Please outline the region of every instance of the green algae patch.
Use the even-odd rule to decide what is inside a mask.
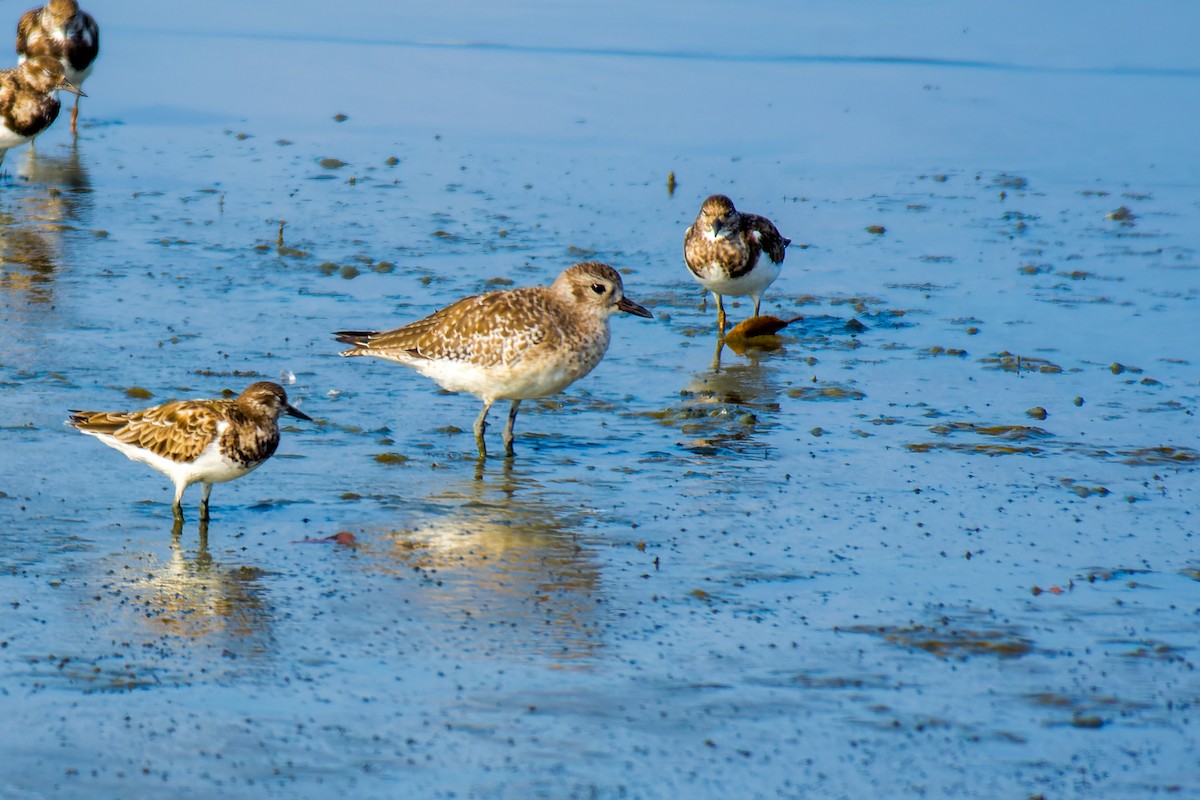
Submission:
[[[991,456],[1012,455],[1037,455],[1043,452],[1041,448],[1029,446],[1016,446],[985,443],[977,444],[942,442],[928,442],[924,443],[912,443],[904,445],[905,449],[914,453],[928,453],[935,450],[943,450]]]
[[[948,436],[958,433],[970,433],[1013,441],[1026,441],[1050,438],[1054,435],[1041,428],[1034,426],[1012,425],[988,425],[964,422],[950,422],[929,427],[930,431],[941,436]]]
[[[1109,367],[1110,372],[1115,375],[1126,373],[1139,374],[1144,371],[1140,368],[1121,364],[1117,362],[1113,362]]]
[[[833,400],[831,401],[860,400],[865,398],[865,393],[859,390],[844,386],[833,384],[809,386],[798,387],[786,390],[785,394],[792,398],[809,401]]]
[[[941,356],[954,356],[959,357],[968,355],[965,350],[957,348],[948,348],[934,345],[917,351],[920,355]]]
[[[1018,355],[1003,351],[994,356],[981,358],[980,362],[985,364],[987,368],[1018,373],[1029,372],[1037,372],[1045,374],[1058,374],[1064,371],[1062,367],[1045,359]]]
[[[1130,450],[1117,451],[1122,457],[1123,463],[1138,466],[1173,465],[1192,465],[1200,462],[1200,452],[1189,448],[1178,448],[1170,446],[1157,446]]]
[[[1101,486],[1091,486],[1078,482],[1074,479],[1070,478],[1061,478],[1059,483],[1067,489],[1081,498],[1085,498],[1093,496],[1097,496],[1104,497],[1112,493],[1107,487]]]
[[[998,630],[978,630],[945,626],[936,627],[923,625],[901,626],[881,626],[859,625],[836,630],[877,636],[895,645],[927,652],[939,658],[963,660],[972,656],[987,655],[1003,658],[1018,658],[1033,653],[1033,646],[1031,641],[1010,631]]]

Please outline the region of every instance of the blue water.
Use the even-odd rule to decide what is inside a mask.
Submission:
[[[86,86],[77,145],[61,121],[28,152],[10,152],[0,206],[0,443],[0,692],[8,722],[0,736],[3,797],[572,797],[1199,797],[1194,643],[1200,630],[1200,561],[1195,554],[1200,263],[1196,230],[1196,13],[1191,6],[1048,8],[1041,4],[770,3],[736,13],[726,4],[330,6],[306,3],[97,6],[104,55]],[[472,292],[548,282],[568,264],[592,257],[613,264],[656,320],[617,318],[605,362],[559,397],[522,406],[514,461],[476,462],[470,426],[479,407],[394,364],[338,359],[332,330],[400,325]],[[213,522],[201,532],[191,490],[185,527],[174,536],[165,479],[63,426],[67,408],[125,408],[240,389],[256,379],[278,380],[316,423],[289,420],[278,455],[251,476],[213,490]],[[796,241],[763,311],[796,322],[768,347],[715,354],[714,311],[682,267],[682,238],[703,197],[721,190]],[[312,542],[352,532],[356,547]]]

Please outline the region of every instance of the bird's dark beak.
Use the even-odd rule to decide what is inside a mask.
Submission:
[[[290,404],[286,404],[284,413],[290,416],[309,421],[312,421],[312,418]]]
[[[617,304],[617,308],[621,311],[645,318],[653,318],[652,313],[641,305],[623,296]]]
[[[64,78],[55,89],[58,90],[66,91],[77,95],[81,97],[85,97],[87,96],[83,91]]]
[[[722,218],[717,218],[712,221],[711,228],[713,235],[717,235],[725,228],[725,224]]]

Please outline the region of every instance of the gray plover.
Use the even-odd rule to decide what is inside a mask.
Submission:
[[[0,164],[7,150],[31,140],[48,128],[58,116],[61,105],[54,92],[61,90],[82,94],[80,90],[67,81],[59,61],[47,56],[39,56],[23,62],[16,67],[0,71]]]
[[[790,239],[783,237],[771,221],[762,216],[738,212],[727,196],[716,194],[705,200],[695,221],[685,232],[684,245],[685,261],[694,278],[706,289],[712,292],[717,303],[719,331],[723,334],[727,325],[722,296],[749,296],[753,298],[755,316],[759,315],[762,295],[779,275]],[[759,261],[763,251],[768,255],[767,261]]]
[[[51,0],[44,7],[27,10],[21,17],[17,25],[16,51],[21,62],[36,56],[49,56],[59,61],[67,80],[75,87],[82,87],[83,82],[90,74],[99,51],[99,32],[94,17],[80,9],[76,0]],[[71,132],[76,132],[80,93],[77,93],[71,116]]]
[[[513,456],[513,426],[521,400],[553,396],[588,373],[602,360],[610,340],[609,317],[620,311],[652,319],[651,312],[625,296],[621,276],[610,266],[596,262],[584,262],[566,269],[550,286],[526,287],[472,296],[459,300],[421,320],[388,332],[342,331],[335,334],[338,341],[355,346],[340,353],[344,356],[372,356],[408,365],[451,392],[469,392],[484,403],[473,429],[480,458],[486,457],[485,435],[487,414],[495,400],[512,400],[503,438],[506,456]]]
[[[276,451],[280,437],[278,418],[285,414],[305,420],[312,418],[289,404],[284,389],[276,383],[263,381],[252,384],[234,399],[208,399],[175,401],[134,412],[101,412],[72,410],[68,424],[118,450],[133,460],[142,462],[168,476],[175,486],[173,513],[178,520],[182,518],[182,496],[188,485],[202,483],[200,511],[202,521],[209,518],[209,498],[213,484],[237,479],[256,469]]]

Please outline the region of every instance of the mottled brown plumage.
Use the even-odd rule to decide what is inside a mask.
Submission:
[[[181,500],[184,489],[192,483],[202,482],[201,516],[206,519],[212,483],[232,480],[257,468],[275,452],[279,442],[278,417],[285,414],[308,420],[308,416],[289,404],[284,389],[273,382],[258,382],[247,388],[237,398],[174,401],[135,412],[72,411],[68,424],[86,434],[92,435],[131,458],[146,463],[169,476],[177,487],[173,509],[177,517],[182,515]]]
[[[45,7],[27,10],[21,17],[17,25],[16,50],[21,61],[38,56],[52,57],[60,62],[67,80],[75,87],[80,87],[90,74],[99,51],[99,32],[94,17],[80,9],[76,0],[50,0]],[[77,95],[72,111],[71,124],[72,133],[76,132],[79,100]]]
[[[7,150],[31,140],[45,130],[56,119],[61,105],[53,92],[63,90],[79,93],[78,89],[65,79],[62,68],[57,60],[43,55],[24,61],[16,67],[0,71],[0,164]]]
[[[755,304],[755,316],[759,315],[762,295],[770,284],[777,278],[791,240],[782,236],[773,223],[765,217],[738,212],[729,198],[723,195],[712,195],[705,200],[695,221],[685,232],[684,251],[685,261],[695,279],[715,295],[718,308],[718,323],[721,333],[726,329],[722,296],[751,296]],[[760,262],[760,255],[765,252],[769,262]]]
[[[481,458],[487,454],[483,438],[488,410],[497,399],[513,400],[504,436],[506,455],[512,455],[512,426],[521,400],[551,396],[590,372],[601,361],[609,342],[608,318],[618,310],[649,318],[650,312],[624,296],[620,275],[608,265],[586,261],[564,271],[551,286],[527,287],[467,297],[411,324],[387,332],[342,331],[335,334],[338,341],[355,346],[342,356],[374,356],[412,367],[450,391],[466,391],[481,399],[485,405],[475,424],[476,442]]]

